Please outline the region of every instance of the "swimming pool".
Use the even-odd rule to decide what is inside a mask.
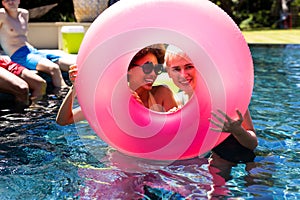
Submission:
[[[176,162],[166,166],[161,162],[153,162],[130,158],[112,150],[93,133],[86,122],[64,127],[58,126],[55,122],[56,113],[64,95],[58,93],[50,93],[44,102],[45,110],[28,110],[22,113],[1,112],[0,122],[0,199],[97,199],[157,199],[161,198],[170,199],[208,199],[214,197],[225,199],[233,198],[252,199],[300,199],[299,165],[300,161],[300,116],[299,112],[300,104],[300,45],[259,46],[254,45],[250,46],[254,61],[255,71],[255,84],[250,109],[259,140],[259,145],[255,152],[257,156],[253,165],[239,164],[235,166],[224,165],[220,174],[215,171],[219,169],[212,168],[206,158],[194,159]]]

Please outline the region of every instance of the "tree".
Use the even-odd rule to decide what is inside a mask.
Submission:
[[[67,21],[75,21],[73,5],[73,1],[71,0],[28,0],[26,1],[21,1],[20,6],[22,8],[29,9],[38,7],[52,4],[57,3],[58,5],[52,9],[47,13],[43,16],[37,19],[30,19],[31,22],[48,22]]]
[[[274,28],[279,18],[280,10],[279,6],[281,0],[219,0],[210,0],[214,3],[222,8],[236,23],[242,29]],[[74,15],[73,0],[28,0],[26,1],[21,1],[20,7],[28,9],[32,8],[51,4],[58,3],[58,5],[51,10],[46,14],[40,18],[36,19],[31,19],[31,22],[49,22],[64,21],[69,22],[76,21]],[[300,4],[300,0],[294,0],[291,4],[291,10],[293,17],[293,27],[298,26],[298,16]]]

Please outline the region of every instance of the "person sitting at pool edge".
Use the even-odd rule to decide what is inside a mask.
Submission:
[[[10,57],[12,61],[17,63],[27,68],[27,69],[40,71],[48,74],[52,77],[52,82],[55,87],[62,88],[68,87],[64,81],[60,70],[60,66],[64,71],[68,71],[69,66],[74,63],[70,63],[67,59],[63,59],[59,56],[51,54],[46,54],[39,51],[30,44],[29,43],[27,38],[28,28],[29,14],[27,10],[19,8],[20,0],[2,0],[2,4],[4,8],[0,8],[0,43],[5,53]]]
[[[152,110],[160,112],[165,112],[170,110],[177,106],[175,99],[174,99],[172,91],[167,87],[162,85],[154,86],[153,85],[157,77],[162,71],[162,65],[164,61],[165,50],[165,46],[161,44],[152,45],[142,49],[134,56],[129,65],[128,72],[128,83],[129,87],[132,92],[134,97],[139,103]],[[67,125],[84,119],[84,117],[80,108],[80,107],[72,109],[73,101],[75,96],[75,92],[73,86],[66,96],[59,110],[56,120],[58,124],[63,125]],[[74,81],[77,74],[77,68],[74,64],[70,69],[69,73],[71,81]]]
[[[233,162],[248,162],[253,161],[255,156],[253,150],[257,147],[258,143],[257,137],[254,128],[249,110],[248,108],[244,115],[241,114],[239,110],[236,111],[239,117],[239,120],[233,120],[222,111],[220,109],[218,114],[212,112],[212,114],[216,120],[210,120],[213,124],[217,126],[218,128],[213,129],[214,131],[230,133],[230,136],[225,139],[224,141],[214,148],[213,148],[212,152],[216,153],[220,157]],[[168,74],[175,84],[187,98],[180,98],[183,99],[190,99],[197,84],[197,72],[190,58],[183,52],[178,48],[170,44],[166,51],[165,58],[165,63]],[[181,102],[178,99],[177,102],[179,107],[183,106],[185,102]]]
[[[46,92],[46,81],[34,72],[16,63],[10,61],[8,58],[0,57],[0,91],[14,95],[16,103],[16,107],[24,107],[29,106],[31,99],[31,105],[34,106],[38,100],[40,100]],[[30,99],[28,98],[30,93]]]

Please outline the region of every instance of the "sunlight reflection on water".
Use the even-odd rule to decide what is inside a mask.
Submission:
[[[97,196],[102,199],[134,199],[151,197],[156,198],[163,197],[177,199],[189,198],[194,199],[207,199],[212,197],[231,198],[294,199],[300,199],[299,177],[300,147],[299,143],[300,139],[299,103],[300,95],[299,83],[300,77],[300,47],[296,45],[288,46],[251,46],[255,69],[255,82],[253,94],[250,105],[250,109],[259,140],[259,145],[255,152],[257,156],[254,165],[239,164],[232,166],[224,164],[222,170],[212,166],[207,158],[198,158],[182,161],[177,161],[165,167],[161,162],[151,162],[126,156],[114,151],[98,138],[86,122],[62,127],[55,123],[56,114],[64,95],[56,94],[49,94],[44,103],[45,110],[28,110],[22,113],[14,113],[4,112],[0,117],[0,199],[80,199],[89,199],[93,196]]]

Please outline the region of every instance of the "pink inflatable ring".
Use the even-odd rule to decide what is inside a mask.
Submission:
[[[75,85],[80,105],[87,120],[96,133],[107,143],[118,150],[126,154],[137,157],[158,160],[171,160],[192,158],[203,154],[209,151],[218,143],[224,140],[228,134],[214,132],[209,129],[213,126],[208,120],[211,116],[211,112],[220,109],[226,112],[230,117],[237,118],[235,110],[238,108],[243,114],[246,110],[251,98],[254,77],[251,53],[240,30],[229,16],[216,5],[207,0],[145,0],[141,1],[133,0],[121,0],[106,10],[93,22],[85,35],[79,51],[77,61],[79,72]],[[191,100],[179,111],[172,113],[160,113],[151,111],[137,103],[132,97],[127,82],[127,72],[130,61],[139,50],[145,47],[157,43],[173,44],[187,53],[195,65],[200,75],[197,87]]]

